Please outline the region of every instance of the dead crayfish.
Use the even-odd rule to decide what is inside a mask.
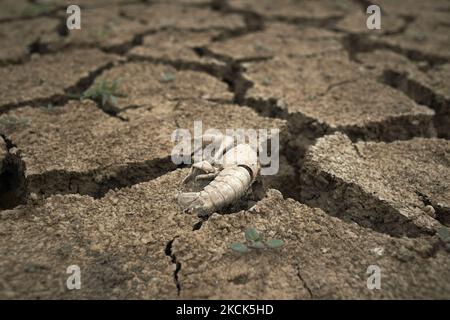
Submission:
[[[193,179],[196,181],[205,180],[212,180],[204,189],[198,192],[183,192],[178,195],[178,202],[184,212],[189,212],[196,213],[202,216],[208,215],[222,208],[235,202],[245,195],[247,191],[258,176],[260,169],[260,164],[258,160],[257,151],[253,147],[248,144],[240,144],[234,145],[234,141],[231,136],[213,135],[205,138],[210,141],[220,141],[220,146],[210,161],[201,161],[193,164],[189,173],[182,182],[182,185]]]

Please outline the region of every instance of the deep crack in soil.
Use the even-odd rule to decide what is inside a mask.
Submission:
[[[180,295],[182,288],[178,278],[178,274],[182,267],[180,262],[178,262],[176,256],[173,254],[172,249],[173,242],[178,238],[176,237],[175,237],[166,244],[165,252],[166,256],[170,257],[171,261],[174,265],[173,279],[177,289],[178,296]]]
[[[287,128],[282,134],[280,153],[286,160],[285,166],[291,169],[290,173],[273,182],[284,196],[283,203],[289,203],[288,197],[315,208],[320,208],[328,215],[339,218],[332,223],[339,224],[343,221],[351,225],[357,224],[361,230],[392,236],[392,243],[403,237],[412,241],[426,239],[434,235],[434,230],[421,226],[399,214],[399,210],[391,203],[361,186],[359,181],[350,183],[335,175],[316,169],[312,163],[304,165],[312,146],[322,137],[343,132],[352,143],[364,141],[390,142],[432,136],[426,129],[414,131],[407,126],[413,121],[421,122],[420,118],[411,119],[406,115],[395,120],[389,119],[360,126],[341,126],[333,127],[303,113],[291,114],[278,98],[272,96],[257,98],[248,95],[249,90],[259,84],[245,77],[245,63],[265,62],[278,59],[279,53],[263,58],[238,58],[211,50],[210,45],[265,31],[268,24],[277,23],[329,31],[343,36],[340,40],[349,60],[362,66],[357,54],[385,50],[400,54],[415,63],[426,63],[421,69],[425,71],[450,62],[448,58],[441,54],[386,42],[385,36],[400,36],[405,34],[420,17],[404,13],[396,15],[404,22],[396,29],[385,32],[379,37],[345,31],[335,26],[347,16],[336,14],[300,17],[256,12],[251,3],[247,9],[239,7],[239,1],[213,0],[208,3],[183,3],[182,6],[209,10],[227,16],[236,15],[242,18],[244,26],[233,28],[195,28],[159,27],[135,33],[129,40],[117,44],[98,47],[103,52],[115,54],[125,58],[117,63],[112,62],[95,69],[59,94],[2,105],[1,114],[30,105],[34,107],[51,104],[57,107],[80,95],[87,89],[106,71],[119,64],[138,62],[168,65],[176,69],[206,73],[226,83],[233,96],[233,101],[212,100],[224,105],[231,102],[243,107],[247,106],[266,117],[287,120]],[[147,161],[126,164],[116,167],[112,175],[108,166],[80,173],[61,170],[53,170],[26,178],[26,160],[22,159],[20,149],[5,134],[1,133],[7,149],[6,155],[2,160],[0,179],[0,209],[10,209],[27,202],[32,194],[38,195],[40,205],[49,196],[57,194],[74,194],[87,195],[97,199],[102,198],[109,192],[159,178],[177,169],[168,156]],[[200,34],[211,30],[219,32],[210,38],[209,44],[187,48],[199,58],[199,62],[181,58],[177,59],[136,55],[131,50],[143,45],[145,37],[167,31],[186,31]],[[378,81],[402,92],[419,104],[428,106],[436,112],[433,120],[439,136],[448,139],[448,121],[449,100],[406,74],[386,68]],[[28,45],[28,55],[16,61],[3,60],[2,66],[19,65],[29,62],[32,55],[48,56],[78,48],[97,48],[96,44],[66,44],[60,47],[50,48],[47,43],[38,38]],[[236,203],[217,212],[221,218],[249,211],[263,200],[268,188],[264,186],[266,179],[260,179],[252,187],[258,191],[248,194]],[[183,260],[183,278],[193,261],[184,258],[182,251],[175,253],[174,242],[182,236],[171,236],[163,250],[173,266],[172,276],[178,296],[186,290],[179,278]],[[16,21],[26,21],[40,17],[50,17],[60,19],[56,31],[60,38],[67,38],[70,32],[65,28],[64,17],[58,14],[62,6],[31,16],[0,18],[0,24]],[[417,189],[417,195],[425,206],[432,206],[436,211],[436,220],[445,225],[450,225],[450,210],[433,201],[432,196]],[[287,273],[300,281],[310,298],[318,297],[303,273],[303,263]],[[431,260],[446,250],[443,242],[433,242],[427,249],[416,249],[419,256]],[[192,226],[190,237],[194,237],[213,228],[215,223],[208,220],[209,216],[200,218]],[[138,111],[147,109],[136,103],[116,112],[105,108],[98,102],[97,107],[110,116],[127,121],[120,113],[126,110]],[[306,231],[321,237],[322,224],[316,224],[313,218],[308,218],[311,225],[304,225]],[[115,261],[113,271],[121,274],[117,281],[121,283],[131,279]],[[244,286],[248,281],[248,274],[233,276],[231,283]],[[358,78],[331,84],[324,92],[324,96],[338,86],[359,81]],[[135,1],[125,1],[117,5],[123,7],[139,4],[155,5],[159,2]],[[398,259],[407,262],[412,260],[409,250],[402,247],[403,252],[398,253]],[[365,0],[350,1],[363,10],[373,2]],[[120,10],[119,17],[132,22],[138,19]],[[353,150],[359,158],[365,159],[365,153],[356,145],[352,145]],[[449,296],[447,291],[436,295],[440,297]],[[184,98],[168,98],[167,101],[180,100]],[[102,4],[91,6],[97,8],[107,7]],[[112,287],[118,284],[107,284]]]

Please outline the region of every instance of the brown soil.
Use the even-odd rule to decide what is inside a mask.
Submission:
[[[366,29],[365,1],[226,0],[114,1],[77,1],[82,9],[82,30],[68,31],[65,26],[67,0],[56,0],[43,4],[22,0],[5,0],[0,6],[0,298],[63,299],[325,299],[450,298],[450,239],[441,236],[450,225],[450,53],[449,1],[378,1],[383,10],[381,31]],[[239,202],[206,218],[182,212],[175,199],[189,169],[171,162],[172,132],[179,127],[192,130],[196,120],[203,120],[203,129],[280,128],[280,169],[277,175],[258,178],[254,192],[243,197]],[[272,250],[254,250],[244,254],[232,251],[229,244],[242,241],[247,227],[254,227],[270,238],[283,239],[284,247]],[[118,81],[115,102],[81,96],[105,83]],[[81,268],[81,290],[67,290],[67,267],[74,264]],[[367,288],[367,268],[373,264],[381,268],[381,290]]]

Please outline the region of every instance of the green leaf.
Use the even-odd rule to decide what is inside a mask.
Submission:
[[[248,249],[246,245],[241,243],[234,243],[230,245],[230,248],[235,251],[239,252],[244,253],[248,251]]]
[[[171,73],[164,73],[161,78],[160,81],[163,82],[170,82],[174,80],[175,78],[175,76]]]
[[[247,228],[245,231],[245,236],[246,240],[251,242],[255,242],[259,240],[260,240],[260,235],[257,231],[256,229],[252,228]]]
[[[285,243],[281,240],[277,239],[271,239],[267,241],[266,240],[266,245],[271,248],[278,248],[283,246],[284,244]]]
[[[102,96],[102,98],[101,102],[102,106],[106,106],[106,104],[109,98],[108,97],[106,94],[102,94],[101,98]]]
[[[110,102],[113,107],[116,107],[117,105],[117,100],[115,96],[110,96]]]
[[[114,106],[116,105],[116,100],[115,96],[121,95],[118,88],[120,80],[114,80],[110,81],[106,80],[101,80],[90,88],[88,89],[81,95],[80,100],[85,99],[91,99],[99,103],[103,106],[110,104]]]

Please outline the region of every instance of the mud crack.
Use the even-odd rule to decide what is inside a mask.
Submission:
[[[174,241],[179,237],[177,236],[176,236],[166,244],[165,252],[166,256],[167,256],[171,258],[171,262],[174,264],[175,268],[173,275],[174,282],[176,286],[178,296],[180,295],[182,287],[178,277],[178,273],[180,272],[182,266],[180,262],[177,259],[175,255],[172,250],[172,246]]]
[[[446,63],[449,60],[436,54],[424,53],[418,50],[405,48],[387,43],[382,40],[374,39],[367,35],[354,33],[347,33],[342,39],[343,46],[347,51],[349,59],[354,62],[361,63],[356,56],[360,53],[372,52],[378,50],[387,50],[404,56],[413,61],[426,61],[430,67]]]
[[[434,214],[436,219],[437,220],[444,225],[449,226],[450,226],[450,208],[447,208],[443,207],[437,203],[435,203],[431,200],[429,196],[417,190],[415,192],[424,206],[430,206],[435,210]]]
[[[24,202],[26,197],[25,164],[21,157],[20,152],[12,142],[5,136],[2,134],[0,135],[6,143],[7,153],[3,161],[2,170],[0,173],[0,209],[10,209]]]
[[[40,98],[28,100],[17,103],[6,104],[1,106],[0,114],[6,113],[12,110],[27,106],[37,107],[50,105],[55,106],[59,106],[63,105],[72,99],[80,97],[82,93],[92,85],[97,77],[101,75],[105,71],[112,68],[113,66],[118,65],[113,62],[108,63],[90,72],[86,76],[79,79],[74,85],[64,89],[64,94],[58,94],[48,97],[44,98]],[[119,61],[118,64],[124,63],[123,61]]]
[[[436,93],[428,87],[410,78],[407,74],[388,69],[384,70],[380,82],[402,92],[417,103],[423,105],[427,106],[434,110],[436,114],[433,119],[436,128],[438,132],[438,137],[448,139],[450,139],[450,134],[448,129],[450,125],[450,100]]]
[[[132,163],[120,166],[107,168],[101,168],[86,172],[81,173],[59,170],[49,171],[43,174],[27,177],[28,183],[28,192],[38,194],[47,197],[56,194],[75,194],[88,195],[95,198],[102,198],[108,191],[118,189],[129,187],[135,184],[155,179],[178,168],[172,162],[170,157],[159,159],[153,159],[148,161]]]
[[[227,40],[233,38],[260,31],[264,30],[264,20],[262,16],[254,12],[249,10],[237,9],[231,7],[226,1],[219,0],[217,1],[213,1],[211,5],[211,9],[218,11],[226,15],[236,14],[241,16],[243,19],[246,26],[232,30],[226,30],[215,37],[213,39],[214,42]]]
[[[308,285],[304,278],[303,277],[300,270],[301,270],[301,267],[299,263],[297,266],[297,275],[301,282],[302,282],[303,286],[307,291],[311,299],[315,298],[314,297],[313,293],[311,289]]]

